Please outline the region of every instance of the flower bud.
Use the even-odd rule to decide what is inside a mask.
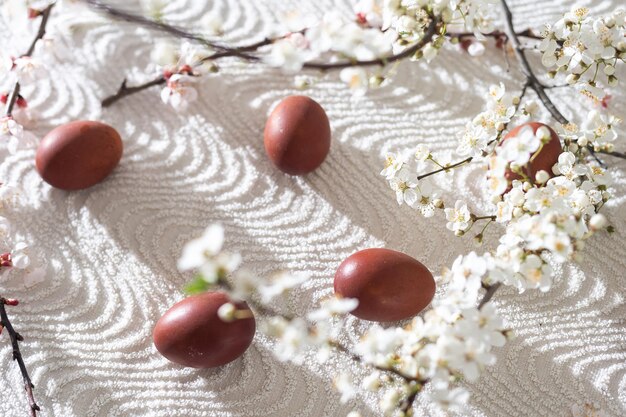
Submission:
[[[583,136],[579,138],[578,137],[577,144],[581,147],[585,147],[587,146],[589,142],[587,137]]]
[[[17,299],[4,299],[4,304],[7,305],[12,306],[16,306],[20,303],[19,302]]]
[[[599,230],[604,228],[607,226],[608,222],[606,218],[603,214],[598,213],[598,214],[593,215],[589,221],[589,225],[592,230]]]
[[[573,143],[569,145],[568,150],[573,153],[575,153],[577,152],[579,148],[577,144],[575,143]]]
[[[608,77],[608,85],[611,87],[616,87],[619,83],[618,78],[613,75],[612,75]]]
[[[473,240],[475,245],[475,246],[479,247],[482,246],[483,242],[483,233],[476,235]]]
[[[442,199],[438,198],[435,198],[433,202],[434,206],[439,209],[443,209],[444,207],[444,203]]]
[[[613,75],[615,72],[615,67],[611,65],[606,65],[604,68],[603,72],[608,76]]]
[[[581,77],[577,74],[569,74],[566,78],[566,82],[571,85],[575,84],[579,79]]]
[[[231,303],[226,303],[219,307],[218,311],[218,315],[222,321],[226,322],[230,322],[234,321],[236,317],[235,316],[236,310],[235,306]]]
[[[13,266],[11,253],[2,253],[4,254],[0,254],[0,267],[11,267]]]
[[[548,172],[544,170],[541,170],[537,172],[535,176],[535,181],[539,184],[543,184],[547,182],[549,180],[550,176]]]
[[[460,237],[465,235],[465,231],[461,230],[457,230],[455,233],[455,236]]]
[[[515,207],[513,210],[512,215],[513,213],[513,217],[517,218],[523,215],[523,209],[520,207]]]

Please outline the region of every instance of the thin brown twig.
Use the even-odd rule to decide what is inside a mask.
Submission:
[[[6,311],[6,305],[9,305],[8,300],[3,297],[0,297],[0,325],[5,328],[10,338],[13,351],[13,358],[18,364],[23,379],[25,391],[26,391],[30,409],[30,417],[37,417],[37,412],[41,410],[34,398],[33,391],[34,385],[33,385],[22,356],[20,349],[19,342],[23,340],[22,336],[14,329]]]
[[[235,57],[250,61],[259,61],[260,57],[249,54],[280,39],[284,39],[284,36],[273,39],[267,38],[252,44],[240,47],[229,47],[208,40],[198,35],[185,30],[162,22],[158,22],[129,12],[123,11],[112,6],[97,0],[83,0],[94,8],[104,12],[115,18],[135,23],[179,37],[195,41],[219,51],[202,59],[199,63],[226,57]],[[325,71],[341,69],[358,66],[383,66],[413,56],[434,38],[439,26],[439,20],[433,16],[422,39],[399,53],[383,58],[368,60],[347,60],[329,63],[323,62],[310,62],[304,63],[303,68]],[[107,107],[122,98],[157,85],[163,84],[167,81],[161,76],[138,86],[128,87],[124,81],[117,93],[103,100],[103,106]]]
[[[40,24],[37,33],[35,37],[31,43],[26,53],[21,56],[23,57],[30,57],[34,51],[37,43],[46,33],[46,29],[51,12],[54,6],[54,3],[52,3],[42,12]],[[11,116],[15,105],[18,99],[19,99],[20,85],[19,81],[17,81],[14,86],[8,98],[6,110],[5,114],[7,117]]]
[[[526,77],[530,88],[534,90],[546,108],[557,121],[562,124],[568,124],[569,122],[557,108],[547,94],[543,85],[538,79],[534,73],[527,58],[518,36],[514,29],[513,16],[506,0],[501,0],[501,4],[505,15],[505,24],[506,22],[505,32],[513,46],[513,50],[521,66],[522,71]]]
[[[13,350],[13,358],[18,364],[24,383],[24,387],[28,398],[30,417],[37,417],[37,413],[40,409],[35,400],[33,392],[34,385],[33,385],[20,351],[19,342],[23,340],[22,336],[18,333],[14,329],[6,311],[6,307],[8,300],[0,296],[0,331],[3,326],[7,331],[10,338]],[[54,6],[54,2],[41,12],[41,19],[37,33],[26,52],[22,57],[28,57],[32,55],[35,49],[37,42],[45,36],[47,26],[51,12]],[[7,118],[11,116],[15,105],[20,96],[21,85],[18,80],[15,84],[7,100],[6,114]]]

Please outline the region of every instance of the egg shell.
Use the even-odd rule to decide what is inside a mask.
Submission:
[[[55,128],[44,137],[38,147],[36,154],[36,168],[43,180],[56,188],[67,190],[77,190],[90,187],[104,180],[114,169],[118,164],[122,156],[123,148],[123,143],[119,134],[114,128],[106,124],[94,121],[74,121]]]
[[[218,315],[218,309],[224,304],[230,301],[228,295],[222,292],[208,292],[186,298],[172,306],[158,321],[153,332],[153,339],[155,346],[160,353],[169,360],[183,366],[197,368],[210,368],[222,366],[237,359],[248,349],[254,337],[256,325],[254,317],[238,319],[228,322],[223,321]],[[238,310],[249,309],[245,303],[234,303]]]
[[[343,261],[335,273],[334,286],[335,294],[341,297],[358,299],[360,305],[351,313],[359,318],[370,321],[385,322],[403,320],[414,316],[427,307],[434,297],[436,286],[432,274],[425,266],[415,259],[403,253],[388,249],[380,248],[364,249],[355,253]]]
[[[534,181],[536,173],[542,170],[546,171],[550,177],[555,177],[552,171],[552,167],[558,162],[558,158],[562,151],[561,143],[558,134],[549,126],[545,124],[537,122],[529,122],[513,128],[504,138],[500,145],[509,139],[518,135],[523,128],[528,126],[532,128],[534,133],[540,128],[544,127],[548,129],[551,135],[549,142],[545,144],[538,154],[524,169],[526,175]],[[508,169],[505,173],[505,177],[510,181],[517,179],[521,179],[520,175]]]
[[[322,164],[329,152],[331,141],[331,131],[328,118],[323,108],[314,100],[305,96],[289,96],[280,102],[270,115],[266,123],[264,134],[264,144],[267,155],[276,167],[287,174],[296,175],[302,175],[312,172]]]

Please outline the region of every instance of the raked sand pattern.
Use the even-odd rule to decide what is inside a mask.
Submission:
[[[510,73],[499,49],[477,60],[454,50],[444,52],[429,68],[419,63],[402,63],[391,86],[356,99],[333,75],[322,78],[308,93],[326,108],[333,128],[332,150],[324,165],[314,173],[302,178],[286,177],[271,166],[263,151],[262,131],[267,114],[282,97],[294,93],[292,77],[261,66],[222,60],[220,75],[203,80],[200,98],[189,111],[178,116],[160,102],[158,90],[148,90],[101,111],[98,100],[115,91],[128,71],[146,68],[152,43],[159,35],[95,17],[78,17],[65,62],[52,70],[52,77],[23,92],[44,120],[35,129],[40,135],[59,123],[79,119],[99,119],[116,127],[124,138],[125,152],[120,166],[108,180],[87,191],[68,193],[52,189],[36,175],[32,150],[1,158],[0,179],[23,189],[23,206],[8,213],[17,229],[35,245],[41,261],[47,265],[46,280],[29,288],[13,275],[0,282],[3,291],[22,300],[11,312],[15,326],[26,336],[23,353],[36,385],[35,393],[45,417],[135,416],[330,417],[346,415],[352,405],[341,405],[330,384],[337,364],[356,367],[340,357],[327,368],[310,361],[299,367],[274,360],[271,341],[258,337],[243,358],[220,369],[200,371],[173,366],[157,353],[151,342],[152,327],[163,312],[182,297],[181,287],[190,277],[177,272],[175,262],[185,241],[199,234],[211,221],[225,224],[228,249],[242,252],[246,264],[262,275],[278,269],[309,271],[312,277],[290,301],[290,307],[299,314],[332,293],[332,277],[341,260],[358,249],[379,245],[407,252],[437,272],[471,248],[470,238],[454,238],[440,217],[427,220],[407,207],[399,207],[379,173],[385,151],[401,151],[425,142],[434,152],[451,152],[465,122],[481,110],[488,85],[502,80],[512,91],[519,88],[521,79],[514,62]],[[496,304],[519,337],[497,351],[498,361],[472,386],[471,416],[569,416],[573,404],[592,403],[614,416],[626,416],[626,209],[626,196],[612,201],[605,212],[618,231],[609,236],[603,232],[590,241],[582,265],[564,265],[550,293],[499,291]],[[191,27],[209,9],[221,13],[225,22],[225,41],[236,45],[258,40],[275,21],[277,12],[296,8],[319,15],[332,7],[349,14],[349,0],[284,1],[224,0],[174,0],[168,7],[170,21]],[[11,350],[5,335],[0,341],[0,417],[26,416],[27,406],[18,369],[11,361]],[[519,28],[539,27],[570,7],[570,1],[523,0],[511,2]],[[481,166],[469,166],[452,177],[437,178],[447,200],[484,198]],[[586,112],[570,91],[551,91],[567,117]],[[582,0],[598,14],[620,5],[618,0]],[[618,195],[626,195],[626,163],[615,163]],[[611,103],[622,119],[626,117],[626,96],[621,89]],[[366,415],[377,415],[373,396],[353,403]],[[355,338],[367,325],[351,319],[345,338]],[[416,415],[442,416],[421,398]],[[0,42],[8,40],[4,20],[0,25]]]

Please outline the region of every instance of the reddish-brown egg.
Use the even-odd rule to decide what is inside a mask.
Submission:
[[[310,173],[322,164],[330,150],[331,132],[328,118],[324,110],[317,102],[306,96],[289,96],[280,102],[268,118],[264,132],[264,144],[267,155],[277,168],[288,174],[299,175]]]
[[[60,126],[48,133],[42,140],[38,147],[36,155],[36,168],[43,179],[53,187],[65,190],[76,190],[90,187],[104,180],[118,164],[121,158],[123,150],[123,145],[120,135],[113,127],[96,121],[75,121]]]
[[[342,297],[358,299],[359,305],[351,314],[365,320],[383,322],[403,320],[414,316],[424,309],[431,301],[434,296],[436,287],[432,274],[422,263],[403,253],[383,248],[373,248],[359,251],[345,259],[337,269],[334,280],[334,289],[336,294]]]
[[[551,135],[549,142],[543,145],[543,147],[533,160],[532,159],[524,169],[526,175],[534,181],[536,173],[542,170],[546,171],[550,177],[553,177],[552,167],[558,162],[558,158],[562,151],[560,140],[556,132],[549,126],[545,124],[537,122],[528,122],[513,129],[505,136],[502,142],[503,143],[510,138],[517,136],[524,127],[531,127],[535,133],[539,128],[544,127],[548,129]],[[511,170],[506,170],[505,177],[510,181],[522,178]]]
[[[224,292],[207,292],[189,297],[179,302],[169,309],[158,321],[153,332],[153,340],[158,351],[169,360],[184,366],[196,368],[209,368],[222,366],[238,358],[245,352],[252,342],[255,332],[255,321],[254,317],[237,319],[229,322],[223,321],[218,315],[218,309],[230,299]],[[242,310],[249,310],[245,303],[235,303],[236,308]]]

